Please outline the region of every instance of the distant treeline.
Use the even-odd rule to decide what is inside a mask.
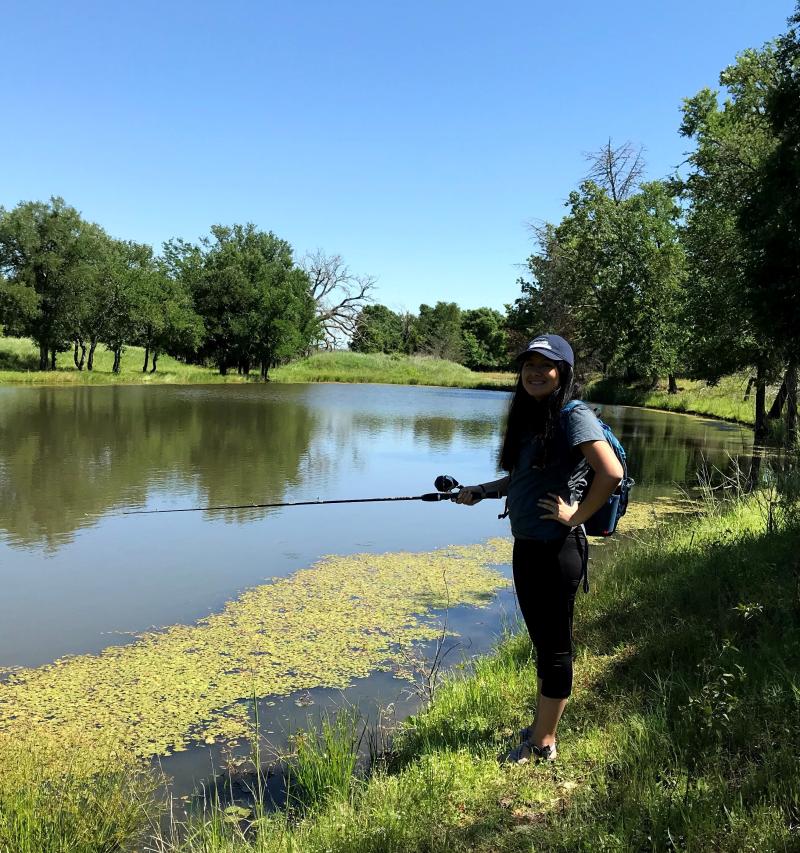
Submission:
[[[112,238],[98,225],[87,221],[59,197],[46,202],[24,202],[7,211],[0,208],[0,321],[6,334],[31,337],[39,347],[41,370],[56,369],[58,354],[71,349],[76,369],[92,370],[96,347],[101,343],[114,353],[113,371],[118,372],[126,344],[145,347],[142,370],[156,371],[158,355],[165,352],[191,362],[216,365],[223,374],[233,369],[246,374],[256,368],[265,379],[271,367],[352,333],[356,314],[369,297],[374,279],[351,274],[339,256],[326,256],[318,251],[297,264],[289,243],[252,225],[216,226],[196,244],[177,239],[166,242],[159,256],[149,246]]]
[[[630,144],[608,144],[590,156],[587,178],[569,195],[562,222],[538,226],[519,297],[502,313],[490,308],[463,310],[453,302],[420,306],[417,316],[372,303],[373,278],[352,275],[339,257],[316,254],[298,264],[288,243],[251,225],[217,226],[196,244],[171,239],[157,257],[149,247],[112,238],[59,199],[22,203],[11,211],[0,210],[0,320],[8,334],[31,336],[39,345],[41,369],[55,366],[57,353],[72,348],[76,367],[91,369],[93,351],[100,342],[114,351],[117,370],[126,343],[145,346],[145,370],[161,352],[246,373],[257,367],[265,378],[269,368],[321,345],[344,346],[363,352],[428,353],[482,370],[509,366],[514,352],[531,334],[546,330],[563,334],[573,342],[584,370],[597,370],[607,377],[650,384],[665,376],[674,392],[679,374],[712,381],[742,370],[751,373],[757,435],[765,436],[768,418],[786,412],[788,436],[796,436],[797,370],[800,346],[800,4],[785,34],[759,49],[745,50],[720,76],[721,93],[707,88],[684,100],[679,133],[693,144],[682,174],[643,183],[643,153]],[[782,383],[772,410],[766,411],[766,386]]]

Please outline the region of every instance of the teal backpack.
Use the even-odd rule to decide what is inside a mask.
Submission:
[[[623,469],[623,477],[620,484],[605,504],[583,524],[586,534],[594,536],[610,536],[614,534],[618,523],[627,510],[630,492],[635,482],[628,474],[625,450],[609,426],[598,417],[599,423],[607,440],[621,464]],[[578,495],[578,501],[582,500],[590,487],[593,473],[590,467],[589,473]],[[567,403],[562,410],[562,415],[567,415],[579,406],[587,406],[582,401],[574,400]]]

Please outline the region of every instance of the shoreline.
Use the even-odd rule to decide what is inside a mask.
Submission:
[[[327,384],[332,385],[370,385],[420,387],[512,393],[515,385],[481,383],[476,385],[460,384],[443,384],[432,382],[409,382],[373,379],[354,380],[342,379],[284,379],[277,377],[265,382],[255,377],[250,378],[237,376],[219,377],[216,381],[206,377],[191,381],[172,378],[136,381],[124,379],[116,380],[112,379],[86,382],[74,381],[9,381],[0,379],[0,388],[43,388],[116,387],[168,386],[181,387],[229,385],[253,385],[262,386],[292,384],[303,385]],[[675,409],[641,403],[606,401],[584,396],[584,402],[604,406],[618,406],[725,422],[754,429],[751,421],[695,409]]]

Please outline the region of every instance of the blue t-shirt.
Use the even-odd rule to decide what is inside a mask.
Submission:
[[[510,476],[508,491],[508,509],[513,537],[521,539],[555,540],[566,535],[568,528],[559,522],[539,517],[549,513],[537,505],[538,500],[550,493],[559,494],[566,502],[571,502],[589,471],[588,463],[576,445],[590,441],[605,440],[605,436],[597,418],[588,406],[582,403],[561,417],[560,423],[563,428],[554,438],[554,451],[546,467],[533,467],[533,462],[540,457],[541,438],[531,434],[523,438],[517,462]]]

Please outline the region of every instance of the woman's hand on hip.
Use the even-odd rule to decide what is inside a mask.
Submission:
[[[548,493],[548,496],[541,498],[538,502],[538,506],[543,509],[548,510],[548,514],[540,515],[541,519],[556,521],[568,527],[572,527],[571,520],[581,505],[577,502],[570,504],[566,502],[558,495],[554,493]]]

